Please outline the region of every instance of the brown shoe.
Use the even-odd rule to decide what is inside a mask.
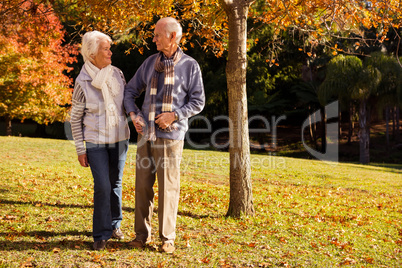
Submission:
[[[112,237],[120,240],[124,239],[124,235],[121,230],[120,228],[117,228],[113,230],[113,232]]]
[[[133,239],[135,240],[130,241],[128,244],[130,247],[139,249],[143,249],[145,246],[145,242],[142,242],[144,241]]]
[[[104,250],[106,246],[107,242],[106,240],[97,240],[99,241],[95,241],[93,245],[93,249],[96,250]]]
[[[174,252],[175,251],[175,247],[170,243],[168,242],[164,242],[161,248],[161,250],[162,252],[170,254]]]

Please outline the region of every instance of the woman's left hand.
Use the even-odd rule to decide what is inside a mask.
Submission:
[[[90,166],[89,165],[87,157],[87,154],[82,154],[84,155],[79,155],[78,158],[78,160],[81,165],[81,166],[86,167]]]

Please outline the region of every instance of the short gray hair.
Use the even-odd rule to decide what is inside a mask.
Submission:
[[[88,60],[93,60],[93,58],[98,52],[99,46],[102,41],[106,41],[110,43],[111,44],[112,43],[112,39],[107,35],[98,31],[92,31],[85,33],[83,37],[82,38],[81,53],[83,57],[85,62]]]
[[[170,17],[166,17],[161,19],[156,23],[165,23],[165,28],[167,36],[168,37],[170,37],[171,33],[175,32],[176,34],[176,38],[175,40],[177,44],[179,44],[182,37],[182,28],[180,24],[175,18]]]

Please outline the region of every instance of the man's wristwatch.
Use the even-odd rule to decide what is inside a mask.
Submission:
[[[178,121],[179,119],[178,115],[175,111],[174,113],[175,117],[175,121]]]

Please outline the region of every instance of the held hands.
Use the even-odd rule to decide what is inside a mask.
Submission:
[[[131,118],[135,128],[137,132],[143,135],[143,133],[145,125],[144,119],[140,116],[136,116],[133,111],[132,113],[131,111],[130,116]]]
[[[155,118],[155,122],[161,129],[165,129],[171,125],[175,120],[175,112],[167,112],[159,114]]]
[[[155,122],[161,129],[165,129],[171,125],[176,119],[175,116],[175,112],[165,112],[167,113],[162,113],[156,116],[155,118]],[[144,119],[140,116],[136,116],[134,112],[131,112],[130,115],[131,118],[135,128],[137,132],[143,135],[144,135],[144,128],[146,125]]]

